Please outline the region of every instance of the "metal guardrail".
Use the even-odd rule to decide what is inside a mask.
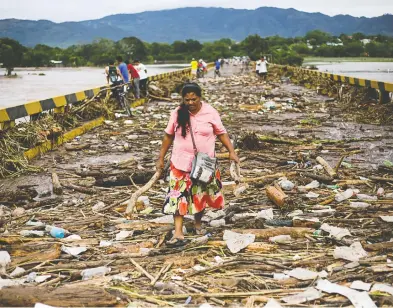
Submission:
[[[30,102],[20,105],[10,107],[0,108],[0,129],[3,128],[11,127],[15,124],[15,120],[29,116],[34,116],[46,111],[54,110],[55,113],[60,113],[64,112],[66,106],[76,103],[95,96],[101,91],[110,88],[107,86],[99,87],[78,92],[55,97],[37,101]],[[159,74],[148,77],[148,81],[153,81],[162,80],[174,76],[181,76],[188,75],[192,72],[190,67],[185,69],[172,72]]]
[[[304,73],[311,76],[319,76],[331,79],[331,80],[356,86],[365,87],[371,88],[379,91],[380,95],[379,94],[379,99],[381,103],[387,103],[391,101],[389,93],[393,93],[393,83],[378,81],[359,78],[348,76],[340,75],[324,72],[296,67],[275,64],[273,65],[275,66],[287,69],[289,71],[299,72]]]

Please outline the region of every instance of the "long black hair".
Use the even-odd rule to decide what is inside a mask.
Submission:
[[[183,101],[178,110],[178,117],[177,121],[182,130],[181,135],[185,138],[187,133],[187,128],[190,124],[190,118],[189,109],[187,105]],[[202,93],[202,89],[200,87],[197,83],[186,83],[183,87],[181,91],[181,94],[183,98],[189,93],[195,93],[196,96],[201,97]]]

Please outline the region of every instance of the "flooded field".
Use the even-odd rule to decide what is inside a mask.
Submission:
[[[318,67],[321,72],[328,72],[336,74],[350,76],[367,79],[381,81],[389,82],[393,82],[393,62],[353,62],[347,61],[343,62],[337,61],[326,61],[313,60],[304,63],[304,66],[314,65]]]
[[[106,81],[103,68],[92,68],[87,67],[83,68],[30,68],[26,69],[18,68],[14,72],[19,76],[16,78],[3,78],[4,70],[0,70],[0,107],[6,107],[18,105],[31,101],[39,100],[84,90],[104,85]],[[183,64],[171,64],[169,65],[147,65],[148,74],[149,76],[181,69],[187,66]],[[39,75],[41,73],[46,75]]]

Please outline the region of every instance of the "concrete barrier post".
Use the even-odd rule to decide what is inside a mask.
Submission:
[[[390,93],[386,91],[381,90],[379,93],[379,103],[384,104],[389,103],[391,102]]]

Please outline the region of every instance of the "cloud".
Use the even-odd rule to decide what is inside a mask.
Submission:
[[[108,15],[123,13],[135,13],[150,10],[158,10],[192,6],[211,7],[221,7],[243,9],[254,9],[263,6],[268,6],[284,8],[294,8],[301,11],[310,12],[320,12],[329,15],[347,14],[355,16],[362,16],[371,17],[378,16],[389,13],[393,14],[393,1],[383,0],[331,0],[327,2],[324,0],[298,0],[295,2],[292,0],[249,0],[242,1],[236,0],[200,0],[196,1],[186,0],[145,0],[141,1],[129,0],[104,1],[99,0],[0,0],[0,19],[10,18],[27,19],[45,19],[57,22],[70,21],[77,21],[101,18]]]

